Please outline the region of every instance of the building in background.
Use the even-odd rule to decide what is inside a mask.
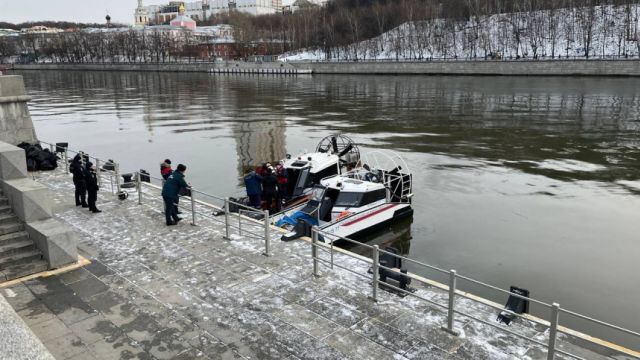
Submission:
[[[149,20],[148,11],[143,5],[142,0],[138,0],[138,5],[134,13],[135,20],[134,23],[137,26],[145,26],[149,24]]]
[[[180,4],[178,12],[178,16],[171,20],[170,23],[171,26],[176,26],[184,28],[191,30],[195,30],[196,28],[196,21],[195,21],[185,14],[185,9],[184,4]]]
[[[282,11],[282,0],[203,0],[190,2],[176,1],[171,1],[162,5],[156,5],[142,6],[142,0],[138,0],[138,6],[134,12],[135,22],[136,26],[156,25],[167,24],[180,15],[180,8],[184,7],[184,15],[197,22],[207,20],[213,15],[234,10],[255,15],[262,15],[278,13]]]

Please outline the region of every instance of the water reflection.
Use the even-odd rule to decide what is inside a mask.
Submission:
[[[414,175],[414,222],[397,226],[369,243],[389,244],[418,260],[474,277],[507,289],[512,284],[529,289],[535,297],[637,330],[639,307],[640,289],[629,285],[637,282],[639,245],[637,239],[640,188],[640,90],[635,79],[612,78],[319,76],[310,77],[214,76],[207,74],[92,72],[23,72],[28,91],[33,97],[30,107],[39,137],[54,141],[69,141],[72,147],[115,158],[125,169],[154,168],[166,157],[189,165],[187,177],[197,188],[214,194],[231,196],[241,192],[242,169],[312,147],[329,132],[344,131],[358,143],[362,152],[383,147],[403,153]],[[598,336],[622,341],[626,338],[576,322],[568,322]],[[504,297],[470,287],[474,291],[502,303]]]
[[[284,120],[277,121],[249,122],[240,122],[233,127],[233,135],[236,141],[236,148],[239,156],[238,167],[238,173],[240,177],[244,175],[247,168],[254,168],[263,163],[274,161],[274,159],[283,159],[286,154],[286,148],[285,127]]]

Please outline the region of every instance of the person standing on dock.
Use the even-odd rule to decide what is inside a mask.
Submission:
[[[251,206],[259,210],[261,206],[261,196],[262,192],[261,185],[263,178],[254,171],[250,171],[244,178],[247,195],[249,198]]]
[[[184,179],[184,173],[186,170],[186,166],[182,164],[179,164],[176,170],[168,177],[163,186],[162,195],[164,202],[165,208],[166,226],[176,225],[181,219],[178,215],[176,206],[181,189],[190,187],[189,186]]]
[[[165,159],[160,165],[160,171],[162,178],[166,181],[171,174],[172,172],[171,164],[171,160],[169,159]]]
[[[278,200],[278,180],[274,174],[274,170],[271,166],[267,170],[262,182],[263,192],[263,196],[266,203],[266,209],[272,214],[274,209],[273,204],[273,200]],[[277,210],[279,206],[276,205],[275,209]]]
[[[88,204],[89,210],[93,213],[98,213],[103,212],[96,207],[97,195],[99,189],[96,172],[96,166],[90,162],[88,162],[86,168],[85,178],[86,186],[88,194]]]
[[[286,200],[287,194],[288,176],[288,172],[284,165],[283,161],[280,161],[276,167],[276,176],[278,183],[278,200],[279,208],[282,201]]]
[[[76,206],[81,206],[84,208],[90,207],[89,206],[86,201],[86,196],[87,192],[86,185],[84,170],[84,154],[80,151],[73,159],[69,167],[69,171],[73,174],[73,181],[75,188],[75,202]]]
[[[165,159],[160,165],[160,172],[163,179],[163,185],[172,173],[174,169],[170,168],[172,163],[170,159]],[[175,203],[176,211],[177,215],[182,213],[179,209],[179,197],[178,197]]]

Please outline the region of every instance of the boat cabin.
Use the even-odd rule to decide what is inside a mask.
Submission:
[[[339,176],[335,176],[324,180],[321,185],[315,185],[312,190],[310,199],[304,207],[300,211],[322,222],[330,222],[359,212],[366,208],[371,208],[380,205],[385,204],[387,200],[387,191],[383,184],[377,183],[373,183]]]
[[[317,152],[313,153],[308,153],[293,157],[288,157],[283,166],[287,169],[288,181],[287,195],[290,197],[295,197],[303,195],[305,189],[311,188],[314,184],[320,184],[321,180],[327,177],[336,175],[340,173],[340,159],[337,155],[326,153]]]

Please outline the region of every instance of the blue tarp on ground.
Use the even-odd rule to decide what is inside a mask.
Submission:
[[[318,220],[313,217],[307,214],[300,211],[296,212],[290,216],[285,216],[280,220],[276,222],[276,226],[281,227],[284,225],[288,224],[296,226],[298,219],[306,220],[305,221],[312,225],[318,225]]]

